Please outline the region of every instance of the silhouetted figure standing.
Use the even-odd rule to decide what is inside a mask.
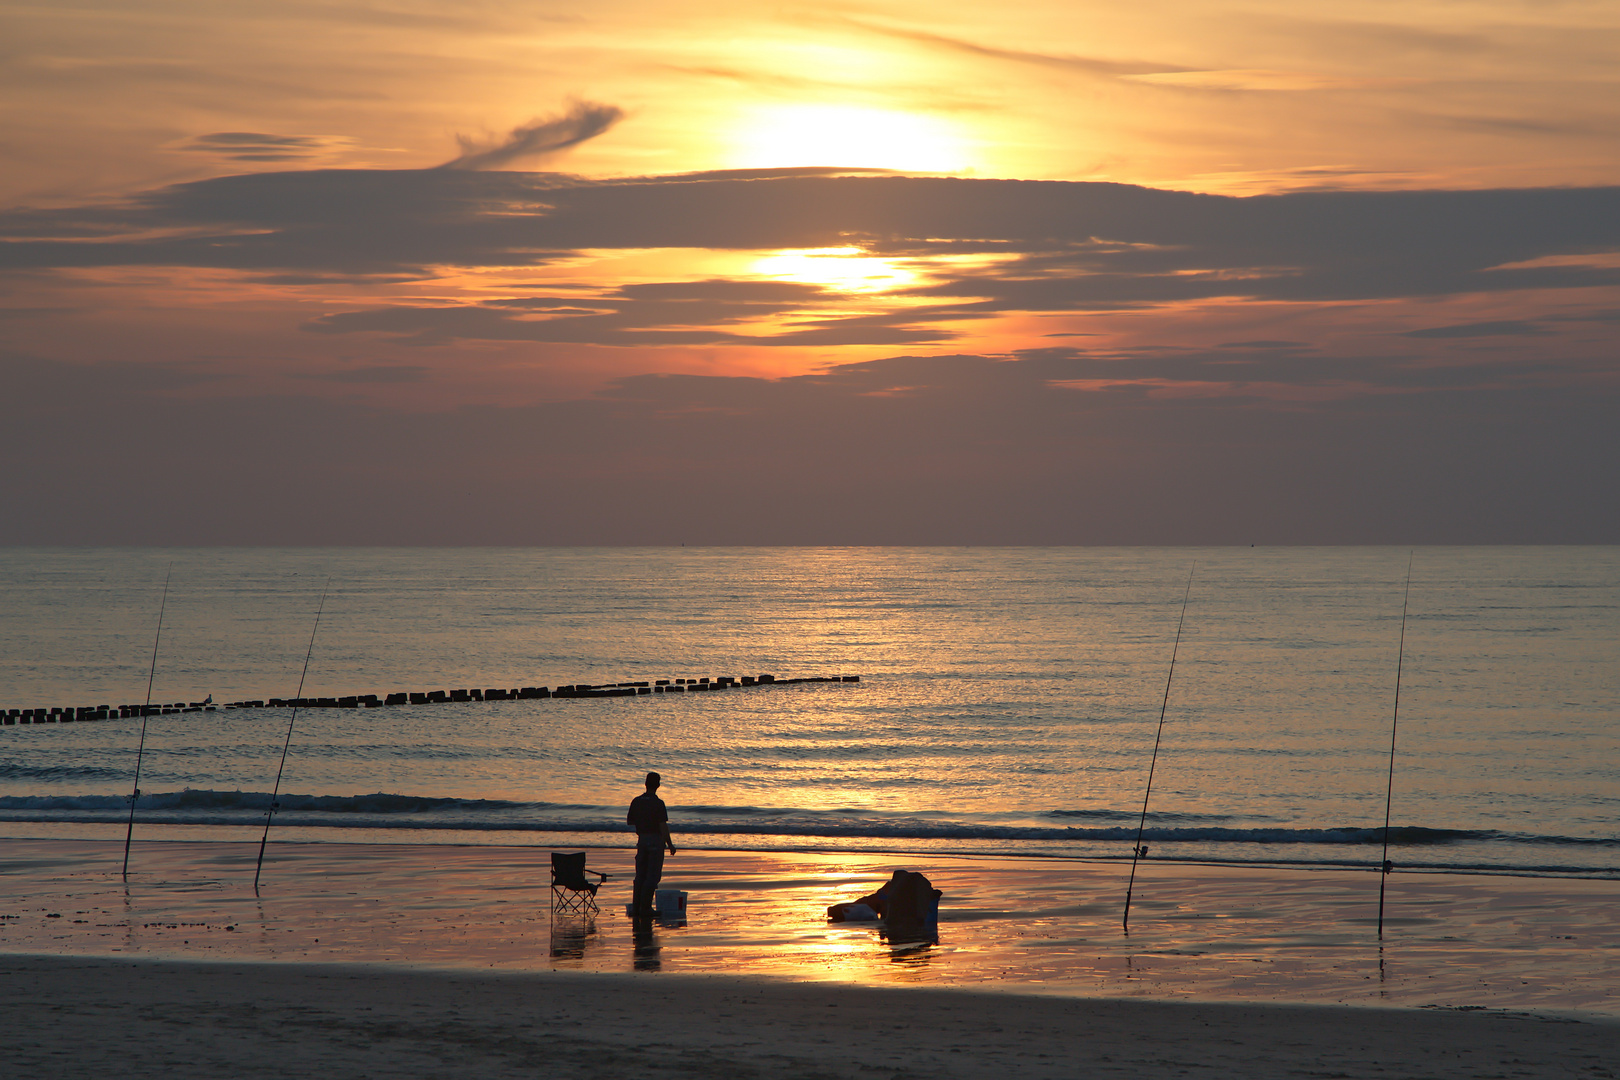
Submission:
[[[672,856],[676,850],[669,831],[667,808],[656,793],[661,783],[660,774],[650,771],[645,778],[646,791],[631,802],[627,815],[627,823],[635,829],[638,835],[633,892],[633,917],[638,920],[648,920],[652,917],[654,894],[661,879],[665,848]]]

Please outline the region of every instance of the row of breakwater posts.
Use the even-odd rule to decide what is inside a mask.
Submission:
[[[141,705],[62,707],[0,710],[0,725],[105,721],[150,716],[260,708],[363,708],[565,698],[635,697],[640,695],[718,691],[809,683],[859,683],[858,674],[780,679],[772,674],[754,676],[680,679],[539,687],[442,690],[330,697],[248,700],[223,703],[199,702]]]

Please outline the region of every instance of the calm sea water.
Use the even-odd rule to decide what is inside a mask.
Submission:
[[[300,711],[295,722],[275,827],[284,839],[622,845],[624,808],[648,768],[663,772],[678,843],[711,848],[885,850],[1129,857],[1185,586],[1194,571],[1145,835],[1155,859],[1369,865],[1380,853],[1407,549],[17,549],[0,549],[0,708],[143,702],[163,581],[172,570],[152,701],[293,697],[322,591],[330,581],[304,696],[756,674],[862,676],[859,684],[806,684],[705,694]],[[1620,876],[1620,548],[1422,548],[1415,551],[1401,684],[1392,856],[1400,866]],[[260,709],[153,717],[148,724],[137,836],[224,839],[261,822],[291,713]],[[122,836],[140,721],[0,727],[0,836]]]

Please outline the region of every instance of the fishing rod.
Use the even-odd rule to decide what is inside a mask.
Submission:
[[[142,708],[142,721],[138,746],[133,788],[130,804],[122,871],[122,878],[127,881],[128,869],[136,804],[141,793],[139,787],[150,702],[155,674],[155,667],[166,604],[166,597],[172,575],[172,561],[167,571],[160,604],[160,612],[155,635],[145,701]]]
[[[1406,579],[1399,639],[1397,671],[1395,686],[1386,795],[1386,811],[1383,832],[1383,846],[1380,868],[1380,886],[1378,912],[1377,935],[1382,941],[1385,906],[1385,894],[1388,877],[1394,867],[1388,858],[1393,784],[1401,677],[1404,658],[1404,635],[1407,618],[1413,556],[1414,552],[1410,552]]]
[[[1190,568],[1167,677],[1150,765],[1136,840],[1133,846],[1133,856],[1121,926],[1128,935],[1129,915],[1136,871],[1139,860],[1146,855],[1147,849],[1141,842],[1144,830],[1157,756],[1160,746],[1170,690],[1193,576],[1196,566],[1195,561]]]
[[[281,757],[268,808],[255,871],[254,888],[257,896],[268,835],[274,814],[278,808],[279,785],[281,780],[308,669],[315,639],[330,582],[329,575],[323,588],[308,646],[297,693],[295,697]]]

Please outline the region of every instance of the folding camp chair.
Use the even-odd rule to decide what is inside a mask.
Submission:
[[[596,914],[598,910],[595,895],[601,883],[608,879],[608,875],[585,869],[586,853],[562,853],[552,852],[551,856],[552,866],[552,914],[554,919],[558,913],[583,916]],[[591,883],[586,878],[587,873],[599,877],[599,882]]]

